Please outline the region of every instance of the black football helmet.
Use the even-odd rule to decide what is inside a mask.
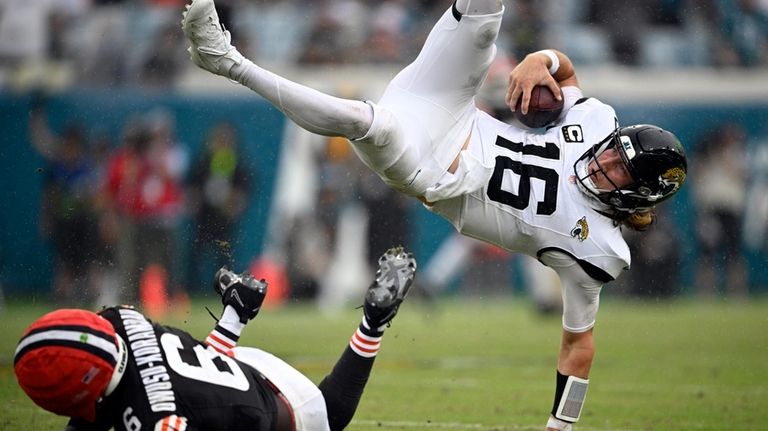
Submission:
[[[600,143],[594,146],[578,159],[574,166],[577,179],[583,187],[605,204],[619,211],[626,212],[649,209],[669,198],[677,192],[685,181],[687,172],[687,163],[683,146],[674,134],[655,126],[642,124],[618,128],[608,137]],[[600,190],[594,186],[587,171],[587,165],[605,151],[616,147],[634,181],[629,185],[611,190]],[[597,169],[602,170],[598,162]]]

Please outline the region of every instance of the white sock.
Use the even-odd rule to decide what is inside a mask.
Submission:
[[[225,307],[221,317],[215,328],[209,334],[205,341],[208,346],[223,354],[230,355],[232,349],[236,346],[245,324],[241,323],[238,315],[236,311],[233,307],[229,305]]]
[[[369,324],[367,320],[364,315],[361,324],[361,330],[365,331],[368,335],[379,336],[387,329],[387,324],[374,328]]]
[[[236,310],[231,305],[226,305],[220,319],[218,325],[223,327],[234,334],[239,337],[241,333],[245,326],[245,324],[241,323],[240,318]]]
[[[352,139],[364,136],[372,124],[373,118],[372,108],[367,104],[361,101],[338,98],[286,79],[256,65],[246,58],[241,64],[233,67],[230,75],[238,82],[264,97],[293,121],[301,127],[313,133],[328,136],[342,136]]]

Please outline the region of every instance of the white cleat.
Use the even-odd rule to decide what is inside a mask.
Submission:
[[[233,66],[241,64],[244,58],[231,43],[231,36],[229,31],[225,30],[220,23],[213,0],[193,0],[191,4],[186,5],[186,9],[183,13],[182,28],[185,35],[191,45],[188,49],[192,61],[199,67],[212,73],[232,79],[230,72]]]

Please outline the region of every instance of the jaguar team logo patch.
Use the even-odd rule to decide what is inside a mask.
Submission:
[[[576,226],[571,230],[571,236],[577,239],[582,242],[588,238],[589,232],[589,227],[585,216],[576,222]]]
[[[684,181],[685,181],[686,175],[685,171],[681,168],[677,167],[673,167],[675,168],[668,169],[665,173],[661,175],[661,181],[664,185],[666,189],[669,189],[669,191],[674,191],[680,188]]]

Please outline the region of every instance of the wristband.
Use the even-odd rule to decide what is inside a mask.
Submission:
[[[550,58],[552,64],[548,68],[550,75],[555,75],[559,69],[560,65],[559,57],[555,53],[555,52],[550,49],[542,50],[536,52],[545,55]]]
[[[560,420],[573,423],[577,422],[580,416],[582,407],[586,396],[589,380],[576,377],[563,375],[557,370],[557,381],[556,392],[552,410],[552,416]]]

